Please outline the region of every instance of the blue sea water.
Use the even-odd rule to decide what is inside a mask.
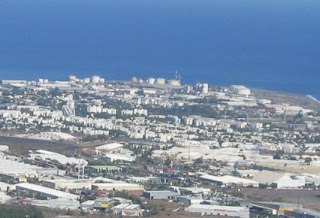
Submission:
[[[0,79],[33,79],[37,78],[66,79],[69,74],[81,76],[101,75],[108,79],[129,79],[133,76],[146,78],[150,76],[174,77],[177,69],[181,74],[183,82],[189,83],[200,82],[208,82],[213,85],[243,84],[251,87],[313,95],[320,99],[320,0],[314,0],[160,0],[8,0],[0,0]]]

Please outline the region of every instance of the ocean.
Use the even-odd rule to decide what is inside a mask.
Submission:
[[[36,0],[0,0],[0,79],[25,79],[48,78],[54,80],[65,79],[71,74],[83,77],[96,74],[111,80],[128,80],[133,76],[145,78],[151,76],[173,78],[177,70],[180,74],[184,83],[207,82],[213,85],[243,84],[249,87],[311,95],[320,99],[320,26],[320,0],[258,0],[200,0],[90,0],[50,0],[46,1]]]

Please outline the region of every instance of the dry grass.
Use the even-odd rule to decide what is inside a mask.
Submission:
[[[8,145],[9,147],[9,152],[12,154],[17,155],[21,155],[26,153],[30,150],[34,150],[41,149],[62,153],[68,150],[76,148],[76,145],[70,144],[64,142],[56,141],[49,141],[30,139],[20,138],[14,137],[0,136],[0,144],[3,145]]]
[[[308,109],[319,110],[320,110],[320,104],[303,95],[294,94],[288,93],[279,92],[263,90],[253,89],[253,93],[259,98],[269,99],[273,101],[274,103],[278,104],[285,103],[289,103],[290,105],[294,105],[301,106]]]
[[[279,165],[278,163],[262,162],[258,164],[265,167],[267,167],[272,168],[289,173],[297,174],[300,175],[304,173],[313,174],[319,174],[320,172],[320,167],[315,166],[301,165]]]
[[[296,204],[301,204],[306,208],[314,209],[316,210],[320,210],[320,206],[319,208],[320,202],[320,190],[288,190],[268,189],[244,188],[241,192],[247,197],[250,198],[265,201],[278,201]]]

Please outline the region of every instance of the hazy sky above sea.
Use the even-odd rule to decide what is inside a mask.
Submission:
[[[70,74],[82,76],[94,74],[102,75],[109,79],[129,79],[132,75],[145,76],[158,76],[173,77],[176,69],[182,73],[182,79],[186,81],[209,81],[214,84],[224,82],[237,83],[256,82],[275,82],[281,84],[320,84],[320,0],[168,0],[60,0],[0,0],[0,79],[49,77],[51,79],[64,79]]]

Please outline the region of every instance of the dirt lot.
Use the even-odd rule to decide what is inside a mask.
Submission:
[[[49,141],[39,140],[20,138],[14,137],[0,136],[0,145],[8,145],[9,147],[9,152],[16,155],[20,155],[28,152],[28,150],[32,150],[41,149],[57,152],[61,152],[72,149],[76,147],[75,145],[66,143],[65,142],[55,141]]]
[[[314,209],[320,211],[320,190],[311,191],[307,190],[285,190],[261,189],[249,188],[245,188],[241,191],[246,197],[264,201],[272,201],[285,202],[297,204],[301,204],[306,208]]]

